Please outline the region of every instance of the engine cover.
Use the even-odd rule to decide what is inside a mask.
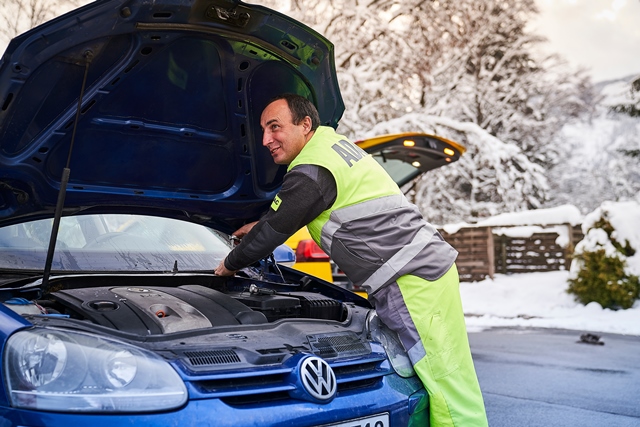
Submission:
[[[218,291],[199,285],[185,285],[174,288],[168,287],[108,287],[73,289],[62,290],[52,293],[52,297],[81,316],[98,324],[122,331],[143,335],[160,334],[229,325],[266,323],[267,319],[264,314],[255,311],[233,298]]]

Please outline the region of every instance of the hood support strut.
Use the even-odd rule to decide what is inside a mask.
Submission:
[[[47,254],[42,281],[42,290],[45,294],[48,290],[49,282],[49,278],[51,271],[53,259],[65,198],[70,175],[70,162],[76,135],[77,127],[80,116],[83,97],[85,90],[89,67],[93,57],[93,52],[90,50],[86,50],[83,55],[85,59],[85,67],[83,79],[79,97],[68,155],[66,165],[62,172],[58,197],[56,205],[53,224]]]

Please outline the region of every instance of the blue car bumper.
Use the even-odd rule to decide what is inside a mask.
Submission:
[[[146,414],[77,414],[42,412],[0,407],[1,426],[6,427],[58,427],[81,426],[103,427],[124,426],[221,426],[259,426],[306,427],[356,420],[380,413],[389,413],[389,426],[428,425],[427,394],[416,381],[402,379],[390,374],[382,382],[382,386],[367,392],[350,393],[346,392],[337,396],[330,404],[322,405],[292,400],[272,403],[267,406],[257,403],[234,408],[218,399],[198,400],[190,400],[185,407],[173,412]],[[362,425],[354,421],[353,427]],[[370,404],[362,405],[363,400]]]

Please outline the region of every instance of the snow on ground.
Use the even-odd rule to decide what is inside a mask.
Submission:
[[[573,296],[567,293],[569,271],[555,271],[507,275],[497,274],[493,280],[489,279],[479,282],[461,282],[461,296],[468,332],[476,332],[492,327],[521,327],[554,328],[576,330],[587,333],[614,333],[640,336],[640,300],[631,309],[615,311],[603,308],[596,302],[584,306],[574,301]]]

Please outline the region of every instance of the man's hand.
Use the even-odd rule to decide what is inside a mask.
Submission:
[[[214,271],[214,275],[215,274],[219,276],[233,276],[235,273],[235,271],[229,270],[225,267],[224,263],[224,259]]]
[[[232,241],[235,241],[235,244],[238,244],[240,240],[250,232],[252,228],[256,225],[258,221],[246,224],[231,234]],[[215,268],[214,273],[219,276],[232,276],[237,272],[235,271],[229,270],[224,266],[224,260]]]
[[[248,234],[251,229],[256,225],[258,221],[257,221],[250,223],[246,224],[234,232],[232,235],[240,239],[241,239]]]

